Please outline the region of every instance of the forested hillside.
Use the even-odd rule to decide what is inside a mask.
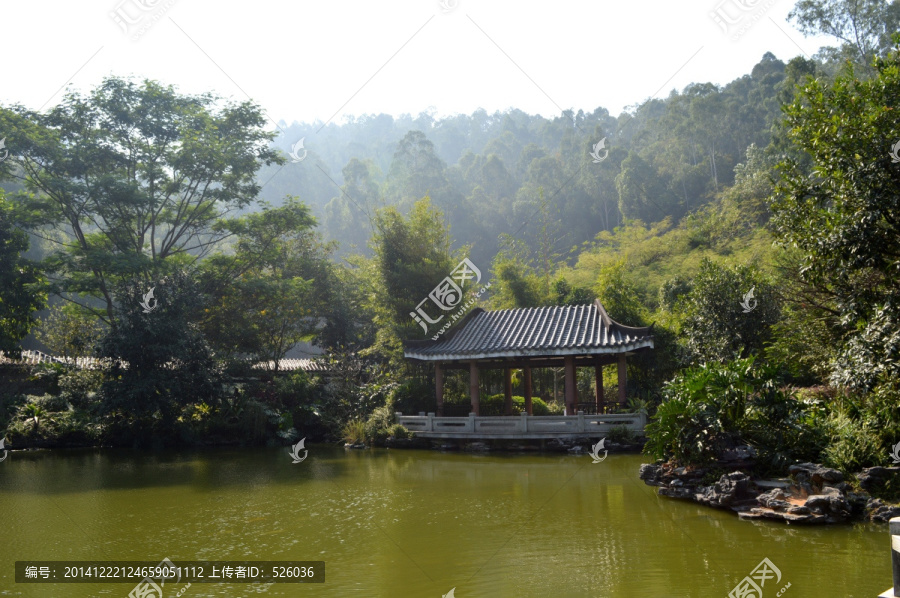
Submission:
[[[446,217],[456,246],[470,245],[476,263],[488,264],[498,250],[498,234],[515,234],[533,244],[538,233],[535,222],[541,191],[550,204],[551,219],[563,223],[555,247],[566,252],[623,223],[623,218],[655,223],[669,217],[674,222],[707,204],[734,181],[734,170],[751,144],[764,148],[770,143],[782,100],[789,95],[805,64],[789,65],[767,53],[749,74],[722,87],[699,82],[664,99],[653,99],[615,117],[599,106],[590,113],[567,111],[552,120],[514,110],[489,114],[484,111],[437,120],[427,113],[395,119],[388,115],[365,116],[339,123],[296,123],[284,128],[274,144],[287,155],[301,137],[308,153],[304,161],[261,169],[262,197],[276,204],[285,194],[297,195],[312,206],[327,237],[342,242],[340,252],[364,251],[371,232],[370,217],[375,209],[390,204],[406,211],[411,203],[427,194]],[[594,145],[605,138],[601,162],[595,163],[590,154]]]

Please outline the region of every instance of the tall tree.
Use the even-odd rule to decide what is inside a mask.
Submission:
[[[99,315],[115,326],[113,284],[141,278],[146,284],[163,274],[191,264],[211,250],[225,235],[211,230],[214,222],[229,211],[242,209],[254,201],[260,189],[255,177],[259,166],[283,161],[269,145],[274,135],[261,129],[266,122],[259,107],[249,103],[221,105],[213,94],[181,95],[173,87],[148,80],[141,82],[110,76],[86,97],[76,92],[68,93],[61,103],[43,115],[18,107],[0,110],[0,125],[10,145],[16,148],[17,161],[0,174],[20,180],[27,191],[14,195],[16,200],[45,215],[41,224],[67,232],[67,240],[47,263],[59,276],[59,290],[98,297],[105,307]]]
[[[36,322],[35,312],[45,306],[46,294],[43,288],[43,277],[35,265],[21,256],[28,250],[29,245],[28,236],[14,225],[13,206],[5,199],[4,192],[0,188],[0,352],[17,357],[21,349],[19,344]]]
[[[823,57],[835,61],[841,59],[849,59],[861,70],[871,72],[872,59],[877,56],[885,56],[892,46],[891,35],[900,29],[900,0],[799,0],[789,14],[789,19],[793,20],[805,35],[824,34],[835,38],[841,43],[838,47],[825,48],[822,53]]]
[[[875,60],[876,76],[862,81],[851,72],[837,77],[833,83],[819,79],[809,80],[786,111],[786,127],[793,143],[807,155],[812,167],[808,169],[801,160],[789,159],[780,164],[783,175],[772,203],[774,225],[784,244],[800,251],[800,281],[815,288],[817,296],[831,296],[830,305],[824,306],[838,314],[844,343],[832,377],[836,383],[868,389],[880,380],[900,378],[900,198],[900,159],[896,157],[900,116],[895,108],[900,100],[900,54],[896,49],[888,58]]]

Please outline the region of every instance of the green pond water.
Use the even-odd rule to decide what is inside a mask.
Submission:
[[[326,562],[325,584],[257,586],[238,583],[194,584],[183,593],[184,598],[253,596],[394,597],[441,597],[455,588],[453,597],[724,597],[766,557],[781,571],[781,580],[766,582],[762,597],[875,597],[891,585],[889,534],[886,527],[866,524],[812,528],[740,521],[736,515],[658,496],[637,477],[642,456],[612,456],[595,465],[589,457],[552,454],[476,454],[389,450],[355,451],[313,444],[305,461],[294,465],[286,448],[221,449],[186,452],[145,453],[119,450],[15,451],[0,466],[0,596],[71,597],[127,597],[135,584],[15,584],[15,560],[266,560],[318,560]]]

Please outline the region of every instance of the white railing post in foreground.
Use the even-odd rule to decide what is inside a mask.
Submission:
[[[889,531],[891,535],[891,553],[893,580],[893,587],[887,590],[878,597],[881,598],[894,598],[900,596],[900,517],[895,517],[890,520],[889,525]]]

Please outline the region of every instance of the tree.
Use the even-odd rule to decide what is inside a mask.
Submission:
[[[778,321],[780,311],[776,299],[774,286],[754,268],[742,265],[736,267],[720,266],[705,257],[692,283],[691,290],[677,301],[677,307],[683,314],[684,319],[683,330],[689,350],[697,360],[703,362],[716,361],[723,362],[760,353],[770,336],[770,327]]]
[[[275,208],[264,204],[263,211],[217,223],[216,228],[226,229],[236,236],[233,253],[216,255],[203,267],[207,286],[212,298],[203,325],[208,337],[224,355],[248,357],[255,361],[277,364],[292,347],[302,340],[311,340],[322,325],[320,316],[325,313],[333,300],[332,265],[326,260],[334,245],[323,244],[314,229],[315,219],[310,215],[308,207],[296,198],[288,197],[282,206]]]
[[[36,338],[45,345],[55,354],[62,357],[67,363],[71,363],[75,358],[93,356],[95,344],[99,339],[102,331],[95,317],[74,305],[70,304],[64,306],[53,308],[48,316],[44,318],[36,332]]]
[[[625,218],[636,219],[649,223],[664,219],[669,213],[666,208],[671,204],[671,199],[664,185],[651,165],[637,154],[631,153],[622,163],[622,168],[616,179],[616,186],[619,196],[619,208]]]
[[[875,77],[861,81],[851,72],[836,78],[833,83],[810,79],[786,111],[786,127],[795,146],[807,155],[812,169],[806,169],[800,160],[786,159],[779,165],[783,174],[772,202],[773,222],[782,243],[799,251],[799,281],[813,289],[816,296],[830,298],[821,307],[836,313],[842,347],[831,379],[839,384],[868,390],[880,380],[896,379],[900,374],[900,281],[900,217],[900,166],[890,155],[900,129],[900,115],[894,107],[900,100],[900,54],[895,51],[886,59],[875,60]]]
[[[834,61],[848,58],[859,68],[870,70],[874,56],[885,56],[892,46],[891,34],[900,29],[900,0],[799,0],[789,14],[789,18],[795,22],[802,33],[806,35],[824,34],[836,38],[842,45],[824,49],[822,53],[825,58]]]
[[[27,235],[15,226],[13,207],[5,198],[4,193],[0,189],[0,352],[13,356],[20,355],[21,348],[19,344],[36,322],[35,312],[43,308],[46,301],[46,294],[43,288],[44,279],[37,267],[20,255],[28,250],[29,244]]]
[[[183,272],[175,272],[156,283],[153,303],[147,302],[143,285],[135,282],[120,284],[116,290],[115,315],[120,326],[110,329],[100,342],[98,354],[110,362],[101,394],[103,410],[116,421],[124,421],[153,436],[164,437],[172,434],[178,417],[190,406],[205,403],[213,407],[219,404],[221,384],[220,370],[213,353],[196,324],[204,305],[203,297],[196,283]],[[151,308],[149,312],[141,306],[142,301]]]
[[[329,238],[341,241],[344,253],[350,248],[359,252],[366,250],[366,244],[371,234],[371,220],[374,207],[380,198],[380,187],[374,176],[375,165],[370,161],[364,161],[353,157],[342,170],[344,183],[341,189],[341,194],[331,199],[325,206],[324,226]]]
[[[373,260],[361,264],[369,298],[368,308],[374,315],[374,322],[377,328],[377,339],[372,351],[381,355],[399,359],[401,355],[401,339],[423,338],[423,330],[413,314],[417,315],[427,326],[426,334],[434,334],[438,328],[451,321],[450,312],[463,304],[471,288],[474,275],[467,283],[459,278],[452,283],[461,289],[459,293],[446,282],[464,254],[465,248],[456,253],[451,252],[449,231],[443,222],[443,214],[431,205],[427,196],[414,204],[407,218],[392,206],[377,211],[375,219],[376,230],[371,243],[374,255]],[[442,285],[437,299],[429,297],[438,285]],[[428,318],[421,316],[420,306]]]
[[[255,176],[260,165],[284,162],[268,145],[274,134],[261,130],[266,121],[260,108],[250,103],[221,105],[213,94],[188,96],[154,81],[137,82],[109,76],[87,98],[74,91],[66,95],[61,103],[44,115],[18,107],[0,110],[0,125],[10,145],[18,148],[16,166],[6,165],[0,175],[21,181],[26,189],[14,197],[31,211],[44,214],[38,224],[65,231],[67,239],[46,264],[60,277],[58,291],[98,297],[105,308],[97,314],[115,327],[113,285],[140,278],[147,283],[163,274],[191,265],[208,253],[224,236],[212,230],[213,223],[228,211],[244,208],[255,200],[260,188]]]
[[[426,195],[433,195],[445,188],[447,183],[444,173],[445,164],[435,153],[433,144],[422,131],[414,130],[408,132],[400,142],[394,155],[388,178],[390,187],[398,200],[407,201],[418,199]]]

